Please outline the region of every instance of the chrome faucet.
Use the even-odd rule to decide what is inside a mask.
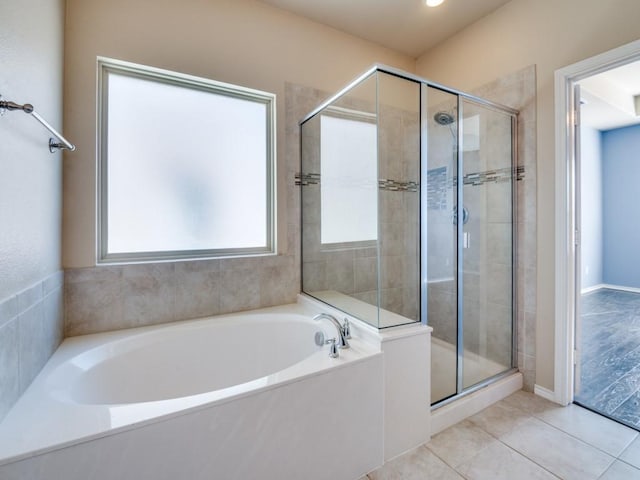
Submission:
[[[348,324],[346,330],[335,317],[329,314],[325,313],[321,313],[313,317],[313,321],[314,320],[318,321],[324,318],[328,320],[335,326],[337,330],[339,335],[339,339],[338,348],[345,349],[350,347],[350,346],[347,340]]]

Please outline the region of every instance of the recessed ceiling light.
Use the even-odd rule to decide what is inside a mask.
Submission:
[[[435,7],[440,5],[445,1],[443,0],[426,0],[426,5],[430,7]]]

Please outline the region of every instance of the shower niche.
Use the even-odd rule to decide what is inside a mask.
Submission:
[[[301,191],[302,292],[380,329],[422,322],[433,327],[431,351],[431,404],[441,405],[512,371],[515,366],[515,290],[514,263],[517,111],[387,67],[376,66],[312,112],[300,123],[301,169],[297,180]]]

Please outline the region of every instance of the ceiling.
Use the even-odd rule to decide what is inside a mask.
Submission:
[[[424,0],[259,0],[265,3],[289,11],[353,35],[357,36],[416,58],[432,47],[505,4],[511,0],[446,0],[442,5],[432,8],[425,5]]]
[[[636,124],[640,124],[640,118],[637,114],[634,97],[640,95],[640,62],[634,62],[584,79],[579,82],[581,89],[581,119],[583,124],[599,130],[608,130]]]

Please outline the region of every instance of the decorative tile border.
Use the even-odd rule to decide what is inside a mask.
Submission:
[[[398,181],[390,179],[380,179],[378,182],[380,190],[394,191],[417,192],[419,187],[419,183],[411,181],[406,182]]]
[[[378,186],[381,190],[394,191],[417,192],[419,187],[419,182],[409,181],[406,182],[390,179],[378,179]],[[312,173],[304,174],[297,172],[299,173],[295,173],[295,185],[300,186],[319,185],[321,182],[321,175],[317,173]]]
[[[427,201],[429,209],[441,210],[446,208],[445,196],[448,189],[457,187],[457,177],[447,179],[447,167],[443,166],[427,171]],[[490,183],[501,183],[511,181],[514,177],[517,182],[523,180],[525,176],[525,166],[519,166],[515,168],[507,167],[500,169],[495,169],[482,172],[476,172],[465,175],[463,179],[464,185],[479,186]],[[378,185],[381,190],[408,192],[418,192],[420,184],[411,180],[406,182],[392,179],[378,179]],[[320,185],[322,176],[318,173],[309,173],[305,174],[297,172],[295,176],[295,186]]]

